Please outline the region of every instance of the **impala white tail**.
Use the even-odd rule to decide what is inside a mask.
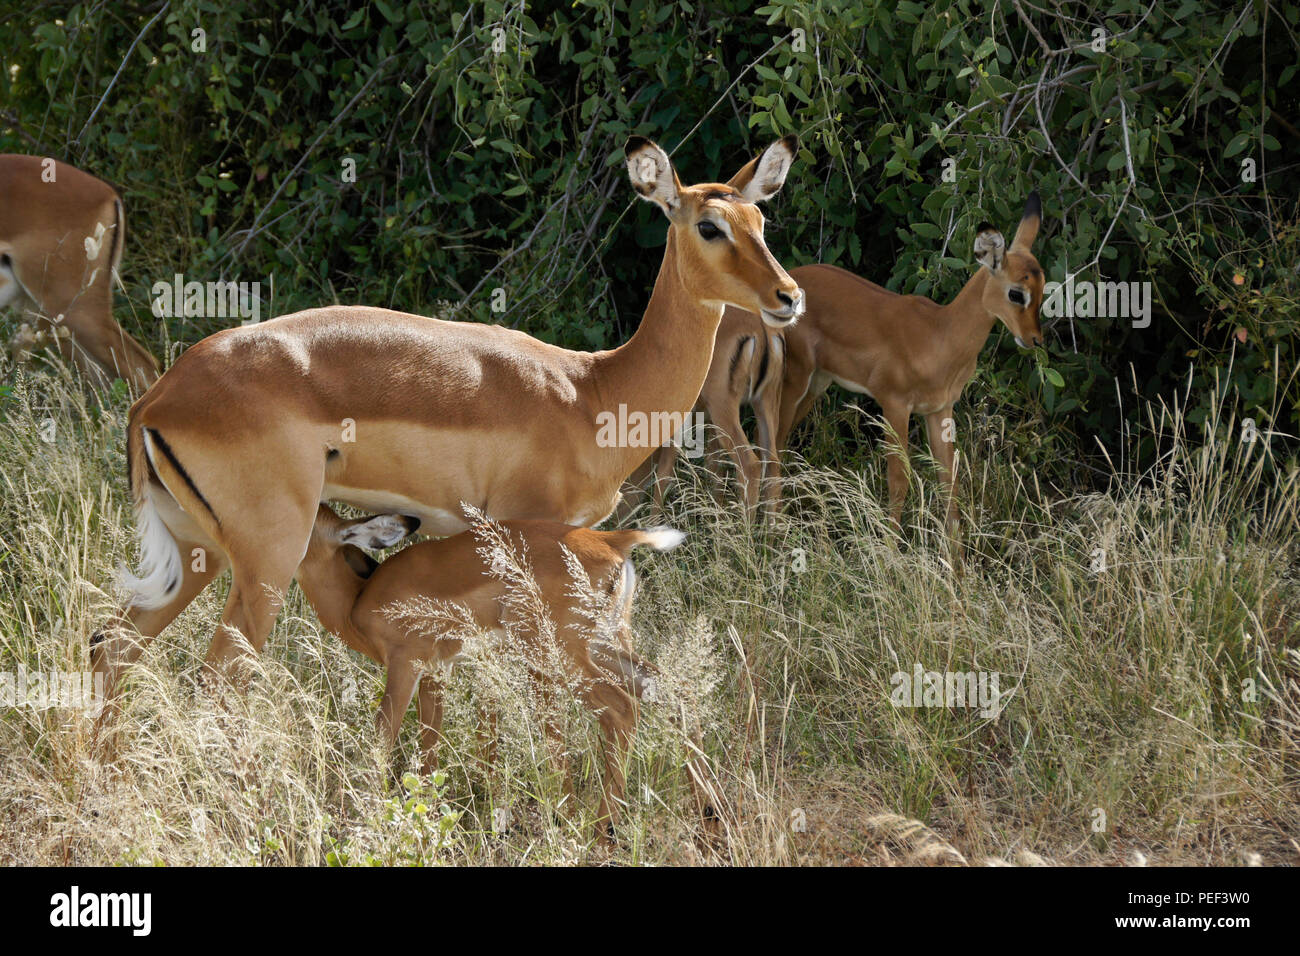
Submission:
[[[140,552],[138,573],[134,573],[124,564],[119,565],[118,585],[126,591],[126,607],[150,610],[161,608],[173,599],[180,587],[182,578],[181,557],[177,544],[153,500],[155,492],[151,489],[146,491],[143,502],[136,508],[137,536]]]
[[[152,610],[165,606],[174,598],[182,583],[182,567],[180,550],[155,501],[155,495],[169,493],[149,481],[150,464],[154,461],[153,444],[148,429],[140,429],[140,439],[133,442],[128,439],[128,457],[129,479],[135,509],[137,536],[140,553],[138,575],[121,563],[118,570],[119,586],[127,592],[126,607]]]
[[[667,526],[657,526],[643,532],[645,544],[658,551],[669,551],[680,545],[685,539],[687,533]]]

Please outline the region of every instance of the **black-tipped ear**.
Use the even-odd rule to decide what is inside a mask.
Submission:
[[[1022,218],[1011,244],[1012,249],[1023,252],[1029,252],[1041,225],[1041,200],[1037,190],[1031,192],[1027,198]]]
[[[780,191],[797,153],[799,142],[796,136],[788,135],[770,145],[764,152],[744,166],[728,183],[740,193],[746,202],[757,203],[770,198]]]

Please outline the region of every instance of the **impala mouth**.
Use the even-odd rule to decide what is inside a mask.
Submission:
[[[784,310],[778,313],[763,309],[760,313],[763,322],[770,327],[777,328],[786,328],[793,324],[797,321],[799,314],[790,310]]]
[[[804,311],[805,295],[802,289],[797,289],[790,304],[779,310],[760,309],[760,315],[765,324],[774,328],[785,328],[795,323]]]

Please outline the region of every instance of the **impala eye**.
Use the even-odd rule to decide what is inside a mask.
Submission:
[[[697,229],[702,238],[709,240],[715,239],[723,235],[722,231],[711,221],[705,220],[697,224]]]
[[[1022,290],[1012,288],[1008,293],[1008,297],[1011,302],[1022,307],[1027,304],[1027,298]]]

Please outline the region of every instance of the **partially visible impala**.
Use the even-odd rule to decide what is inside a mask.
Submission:
[[[601,447],[598,416],[625,413],[684,416],[692,409],[709,367],[716,328],[727,303],[758,313],[774,328],[792,323],[802,311],[802,291],[767,250],[757,203],[778,193],[798,148],[793,136],[776,142],[726,182],[683,187],[663,149],[636,136],[625,147],[629,176],[640,197],[661,207],[670,221],[663,261],[641,325],[622,348],[594,353],[564,350],[505,327],[444,321],[368,307],[328,307],[218,332],[190,348],[131,409],[127,432],[129,479],[141,544],[140,577],[126,576],[132,595],[119,618],[92,638],[93,660],[111,703],[119,672],[229,564],[233,575],[229,597],[206,660],[208,673],[227,673],[238,658],[237,634],[260,652],[307,546],[320,501],[339,500],[369,511],[411,514],[435,537],[464,531],[463,501],[498,519],[532,518],[590,527],[612,513],[623,481],[653,450],[645,447]]]
[[[889,514],[900,524],[907,488],[905,463],[910,415],[924,416],[930,449],[940,468],[946,499],[946,525],[955,532],[959,514],[954,492],[955,423],[952,408],[975,371],[978,356],[995,323],[1001,320],[1023,349],[1041,344],[1039,317],[1045,276],[1031,250],[1041,223],[1041,203],[1036,191],[1028,197],[1019,226],[1008,249],[1001,233],[985,222],[977,227],[973,253],[980,267],[949,305],[940,305],[923,296],[897,294],[835,266],[816,264],[790,270],[807,296],[807,314],[787,335],[787,352],[776,447],[783,450],[793,427],[804,418],[831,383],[876,399],[893,434],[888,459]]]
[[[39,324],[44,328],[65,327],[71,335],[54,337],[67,357],[101,384],[121,376],[139,393],[159,377],[155,359],[112,318],[112,283],[122,255],[125,227],[121,200],[110,185],[65,163],[33,156],[0,154],[0,307],[25,304],[36,310]]]
[[[551,696],[556,683],[571,685],[584,705],[596,713],[602,729],[605,772],[599,816],[602,838],[618,823],[625,787],[624,766],[638,719],[638,702],[654,688],[657,670],[633,651],[629,627],[637,578],[629,555],[639,545],[667,551],[685,536],[671,529],[599,531],[542,521],[505,521],[483,535],[472,529],[438,541],[421,541],[378,564],[361,549],[390,547],[414,530],[414,520],[392,515],[346,520],[322,504],[298,577],[323,625],[351,647],[387,668],[386,686],[376,725],[391,750],[418,682],[418,707],[425,772],[431,771],[441,732],[443,680],[461,654],[467,636],[474,631],[503,640],[508,634],[534,680]],[[494,545],[525,555],[543,606],[520,612],[521,596],[510,592],[515,583],[492,571]],[[716,793],[697,751],[688,762],[690,782],[708,826],[714,825]],[[553,754],[569,781],[558,724],[546,717]],[[584,588],[594,595],[607,594],[603,609],[584,602]],[[572,571],[562,549],[566,549],[579,563]],[[552,674],[555,650],[564,673]],[[549,629],[536,615],[549,619]]]
[[[776,485],[765,481],[775,463],[774,443],[779,419],[780,387],[784,369],[785,337],[796,328],[772,329],[755,314],[730,306],[724,312],[715,341],[714,356],[695,409],[705,412],[712,427],[710,435],[733,460],[747,511],[752,517],[759,503],[760,487],[769,495]],[[655,452],[629,479],[620,516],[626,516],[645,499],[647,481],[652,483],[655,506],[662,512],[664,496],[669,486],[678,455],[677,445],[668,445]],[[756,442],[751,444],[741,424],[741,412],[746,405],[753,409],[756,422]]]

